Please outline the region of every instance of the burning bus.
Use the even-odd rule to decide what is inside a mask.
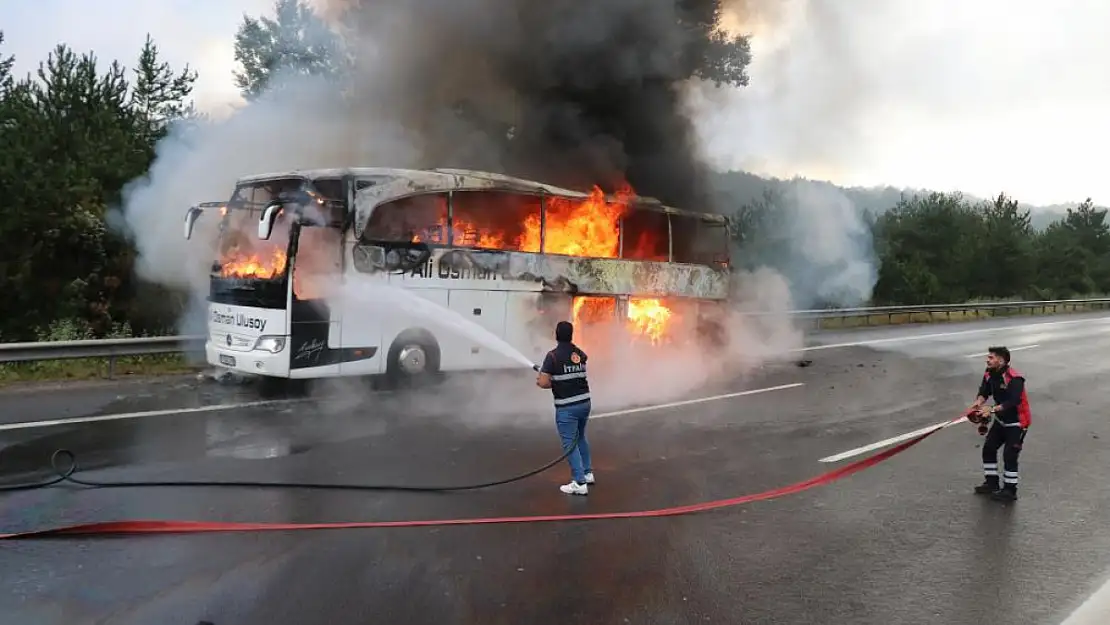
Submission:
[[[724,216],[675,209],[637,195],[627,187],[607,196],[597,187],[585,193],[498,174],[456,169],[417,170],[353,168],[276,173],[239,178],[229,201],[193,205],[185,215],[185,236],[190,239],[197,221],[214,212],[218,219],[217,250],[210,277],[207,359],[211,365],[275,379],[383,375],[394,381],[442,372],[520,367],[520,363],[401,304],[392,310],[388,301],[398,295],[443,307],[475,323],[539,362],[551,342],[555,321],[570,318],[577,326],[576,341],[588,348],[601,332],[651,346],[711,332],[729,292],[729,222]]]

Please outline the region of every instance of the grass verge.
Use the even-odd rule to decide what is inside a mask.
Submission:
[[[132,377],[182,374],[200,371],[203,366],[187,360],[183,355],[168,354],[118,357],[112,362],[107,358],[89,358],[0,364],[0,387],[29,382],[106,380],[111,379],[117,380]]]
[[[179,374],[199,371],[202,367],[194,361],[190,362],[183,354],[151,354],[153,355],[120,356],[113,359],[105,358],[88,358],[38,361],[0,364],[0,387],[33,382],[56,382],[101,380]],[[80,320],[64,320],[53,323],[38,334],[38,342],[85,340],[95,338],[89,327]],[[135,338],[129,324],[124,323],[113,327],[105,338]]]

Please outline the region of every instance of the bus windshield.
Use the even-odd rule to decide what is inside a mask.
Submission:
[[[238,186],[223,212],[215,261],[212,268],[213,278],[268,281],[282,278],[288,265],[287,258],[292,211],[282,211],[275,223],[272,235],[268,240],[258,239],[257,225],[264,209],[269,202],[280,199],[292,199],[293,195],[303,188],[304,180],[296,177],[247,183]]]

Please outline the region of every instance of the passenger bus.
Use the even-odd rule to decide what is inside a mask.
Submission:
[[[402,310],[383,315],[383,287],[407,292],[475,322],[538,363],[552,344],[555,322],[572,318],[579,329],[601,321],[622,323],[631,340],[663,342],[678,319],[702,332],[710,328],[729,291],[729,221],[720,215],[679,210],[625,190],[606,196],[598,188],[583,192],[493,173],[451,169],[420,170],[352,168],[271,173],[240,178],[227,201],[197,204],[185,212],[185,238],[192,238],[198,220],[214,214],[218,221],[208,300],[207,360],[211,365],[272,380],[381,375],[392,383],[452,371],[521,367],[520,363],[472,339]]]

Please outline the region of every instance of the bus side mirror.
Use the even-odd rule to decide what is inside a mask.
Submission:
[[[266,206],[260,218],[258,226],[258,237],[262,240],[269,240],[277,217],[284,206],[279,202],[272,202]]]
[[[196,222],[203,213],[203,209],[196,206],[192,206],[186,212],[184,223],[184,237],[186,240],[190,240]]]

